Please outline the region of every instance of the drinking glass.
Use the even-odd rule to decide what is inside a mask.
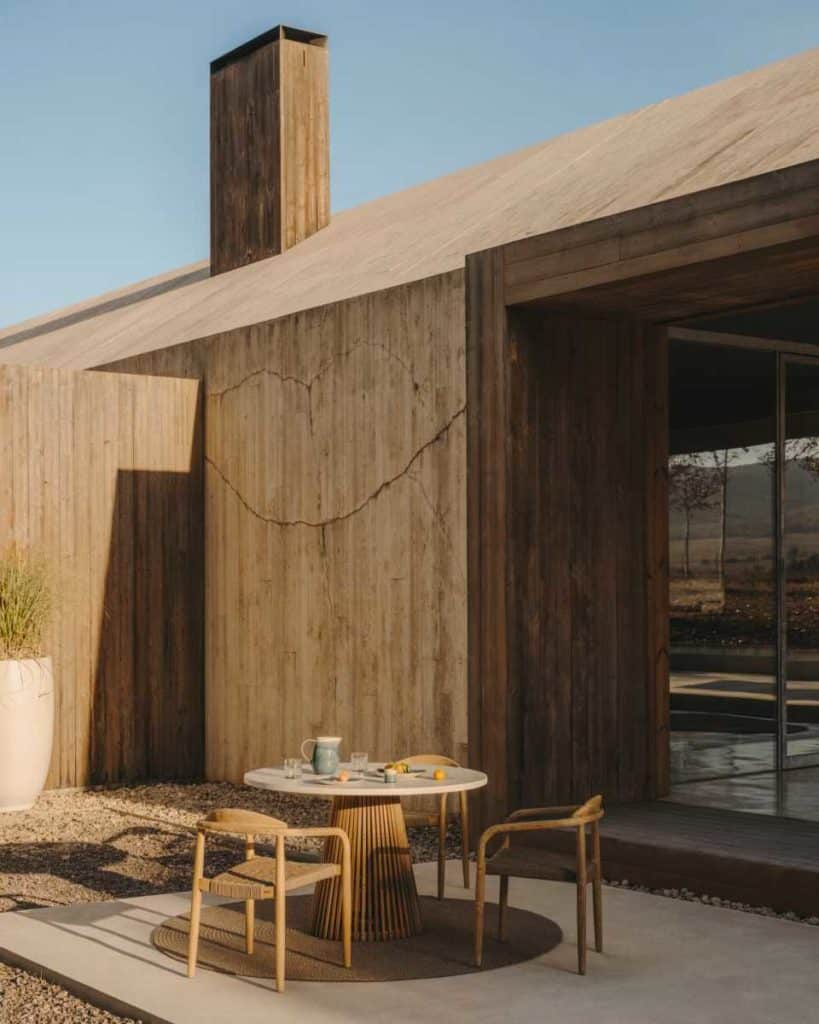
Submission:
[[[351,755],[351,770],[360,777],[366,773],[368,766],[368,754],[365,752],[353,752]]]
[[[286,779],[297,779],[301,777],[302,773],[302,763],[301,758],[286,758],[284,762],[284,774]]]

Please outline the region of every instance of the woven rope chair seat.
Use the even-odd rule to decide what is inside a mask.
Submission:
[[[276,858],[259,856],[245,861],[211,878],[202,879],[199,884],[202,891],[216,895],[239,899],[269,899],[275,897]],[[285,860],[285,891],[302,888],[322,880],[338,876],[341,872],[340,865],[329,863],[308,863]]]

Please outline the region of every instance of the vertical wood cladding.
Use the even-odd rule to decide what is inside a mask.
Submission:
[[[203,377],[206,411],[206,617],[207,771],[210,778],[240,781],[245,771],[296,754],[302,737],[324,733],[343,735],[345,748],[366,750],[372,759],[388,759],[431,750],[465,760],[467,739],[465,338],[463,273],[454,272],[124,361],[115,369]]]
[[[654,795],[657,787],[653,714],[658,620],[667,605],[654,586],[663,587],[662,565],[648,565],[658,541],[649,534],[650,517],[665,514],[665,505],[656,503],[656,492],[665,476],[665,464],[652,465],[657,456],[656,437],[665,431],[653,386],[665,346],[636,321],[556,313],[540,314],[512,311],[510,324],[509,565],[510,676],[516,684],[509,697],[519,709],[519,730],[509,738],[517,746],[519,777],[513,788],[523,806],[575,800],[601,790],[611,799],[634,800]]]
[[[281,165],[282,195],[282,249],[288,249],[327,225],[330,219],[328,52],[325,45],[316,45],[286,38],[280,43]]]
[[[29,547],[46,559],[54,580],[55,615],[48,639],[55,666],[56,701],[54,750],[47,784],[49,788],[148,778],[194,777],[202,772],[203,742],[202,602],[202,475],[197,383],[191,381],[7,366],[0,368],[0,549],[14,543]]]
[[[329,152],[328,57],[325,37],[299,33],[299,38],[288,37],[286,29],[278,29],[211,64],[211,274],[217,274],[284,251],[329,223]]]
[[[468,348],[470,597],[470,737],[472,762],[493,767],[484,811],[493,820],[513,806],[573,801],[600,790],[611,799],[635,800],[656,794],[664,784],[663,711],[657,693],[666,648],[665,467],[664,338],[630,318],[501,308],[501,288],[492,286],[494,253],[469,258]]]
[[[507,497],[510,363],[508,356],[507,313],[503,303],[502,266],[499,251],[493,250],[467,260],[466,318],[467,326],[467,540],[469,591],[468,614],[469,714],[469,763],[488,772],[490,786],[480,794],[485,820],[498,821],[508,812],[511,779],[515,772],[516,743],[508,733],[517,711],[517,702],[512,698],[509,672],[508,593]]]

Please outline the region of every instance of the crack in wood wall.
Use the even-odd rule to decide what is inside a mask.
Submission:
[[[346,753],[359,748],[382,760],[428,749],[459,758],[467,757],[465,347],[463,272],[454,272],[126,360],[106,368],[126,372],[198,377],[204,381],[206,492],[206,769],[209,778],[239,781],[246,770],[297,754],[300,739],[323,731],[344,736]]]

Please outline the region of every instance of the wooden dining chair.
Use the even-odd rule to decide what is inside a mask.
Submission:
[[[283,992],[285,987],[286,921],[286,893],[338,875],[342,877],[342,935],[344,966],[351,967],[351,937],[352,909],[350,845],[348,836],[342,829],[333,827],[290,828],[285,822],[260,813],[238,809],[220,809],[212,812],[198,823],[194,858],[187,977],[195,976],[203,892],[245,901],[245,944],[247,953],[252,955],[254,948],[255,900],[275,900],[275,971],[277,992]],[[211,878],[205,878],[204,871],[206,835],[242,835],[245,840],[245,860],[234,867]],[[285,840],[298,837],[332,837],[340,843],[341,863],[308,863],[286,860]],[[255,856],[255,837],[275,839],[275,857]]]
[[[444,893],[446,862],[446,845],[447,829],[450,816],[460,819],[461,833],[461,853],[464,888],[470,887],[468,798],[466,791],[458,793],[458,811],[449,812],[447,794],[440,794],[435,811],[417,810],[405,810],[405,821],[408,826],[436,828],[438,832],[438,870],[437,895],[439,900],[443,899]],[[461,767],[457,761],[443,755],[421,754],[401,759],[410,765],[419,766]]]
[[[578,974],[586,974],[587,885],[592,885],[596,952],[603,951],[601,869],[599,822],[604,816],[601,795],[596,795],[581,805],[517,810],[502,823],[492,826],[483,833],[479,841],[477,855],[475,943],[475,963],[480,967],[482,959],[484,926],[485,880],[487,874],[499,876],[498,937],[503,940],[510,877],[576,882],[577,891],[577,924]],[[576,831],[575,855],[554,852],[532,845],[511,842],[514,835],[570,828]],[[493,855],[487,857],[487,845],[499,836],[503,841]],[[587,829],[591,834],[592,851],[590,857],[587,847]]]

